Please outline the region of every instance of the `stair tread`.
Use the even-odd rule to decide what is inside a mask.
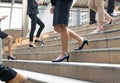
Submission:
[[[104,67],[107,68],[105,67],[110,68],[120,68],[120,64],[116,64],[102,63],[97,63],[83,62],[54,62],[54,63],[50,61],[45,61],[31,60],[13,60],[15,61],[11,60],[13,62],[22,62],[26,63],[24,62],[29,63],[36,63],[41,64],[39,63],[43,64],[47,64],[60,65],[65,65],[70,66],[68,65],[73,66],[86,66],[99,67]],[[3,59],[3,61],[7,61],[9,60]]]
[[[70,83],[91,83],[93,82],[89,82],[75,79],[69,78],[58,76],[51,75],[47,74],[39,73],[30,71],[18,69],[14,69],[18,72],[19,72],[24,75],[28,77],[28,79],[30,79],[35,80],[39,82],[40,81],[42,81],[46,83],[67,83],[65,82]]]
[[[119,51],[120,49],[119,47],[115,48],[100,48],[92,49],[88,49],[76,50],[69,50],[69,52],[79,52],[80,51],[84,52],[91,51],[93,52],[98,51]],[[46,52],[30,52],[31,54],[34,53],[47,53],[45,54],[50,53],[56,53],[60,51],[48,51]],[[13,53],[16,54],[27,54],[25,53],[29,54],[26,52],[22,53]],[[46,56],[47,56],[47,55],[46,54]]]

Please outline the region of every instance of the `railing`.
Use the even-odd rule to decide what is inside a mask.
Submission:
[[[2,39],[0,37],[0,64],[4,63],[2,61]]]

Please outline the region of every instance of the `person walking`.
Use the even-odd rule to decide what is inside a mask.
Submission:
[[[40,35],[43,30],[45,26],[43,22],[41,20],[37,15],[39,13],[38,10],[38,6],[39,4],[43,4],[43,0],[39,0],[38,2],[35,0],[27,0],[27,16],[28,14],[31,20],[31,28],[29,36],[29,47],[36,47],[33,41],[34,33],[36,28],[36,24],[38,24],[40,26],[37,32],[35,40],[35,43],[41,42],[39,39]]]
[[[0,28],[0,38],[3,39],[7,39],[8,43],[8,49],[9,55],[7,57],[8,61],[9,59],[13,60],[16,60],[16,57],[14,55],[13,57],[12,48],[13,37],[10,35],[9,35],[6,33],[2,31],[1,30],[1,26]],[[0,17],[0,22],[6,18],[7,16],[8,15],[4,15]]]
[[[50,12],[54,15],[53,18],[53,22],[54,30],[57,32],[61,34],[61,39],[62,47],[61,52],[57,58],[52,60],[52,62],[61,62],[66,59],[68,60],[66,61],[69,61],[68,46],[68,41],[70,37],[75,38],[77,41],[78,39],[79,47],[76,49],[74,50],[80,50],[85,46],[83,45],[88,44],[88,42],[86,38],[80,36],[71,30],[72,29],[67,28],[69,19],[69,13],[73,0],[51,0],[52,8],[51,6]]]
[[[115,0],[108,0],[107,13],[111,16],[115,16],[114,11],[115,4]],[[89,13],[90,20],[89,24],[95,24],[96,22],[96,12],[91,9],[90,10],[90,15]]]
[[[103,28],[104,16],[107,21],[108,21],[107,24],[111,24],[113,20],[113,18],[105,11],[104,6],[104,0],[88,0],[88,5],[90,8],[91,9],[98,13],[98,23],[97,21],[98,24],[96,30],[95,30],[91,33],[97,33],[103,31]]]

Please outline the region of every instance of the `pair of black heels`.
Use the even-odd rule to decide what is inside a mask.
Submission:
[[[52,62],[61,62],[65,60],[66,59],[68,63],[69,61],[69,54],[65,54],[64,57],[63,57],[59,59],[53,59]]]
[[[53,59],[52,62],[61,62],[65,60],[66,58],[68,63],[69,59],[69,54],[65,54],[64,57],[63,57],[59,59]],[[88,46],[88,43],[87,39],[84,38],[83,42],[81,46],[73,50],[81,50],[84,46],[86,43]]]
[[[15,57],[7,56],[7,59],[10,60],[17,60],[17,58]]]

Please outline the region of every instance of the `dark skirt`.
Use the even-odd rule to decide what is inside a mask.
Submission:
[[[58,0],[56,3],[56,4],[54,8],[54,13],[53,22],[53,26],[57,25],[58,24],[63,24],[67,26],[68,26],[69,18],[69,12],[72,4],[72,0],[65,1],[63,0]]]
[[[0,30],[0,38],[4,39],[5,38],[9,35],[4,32]]]

